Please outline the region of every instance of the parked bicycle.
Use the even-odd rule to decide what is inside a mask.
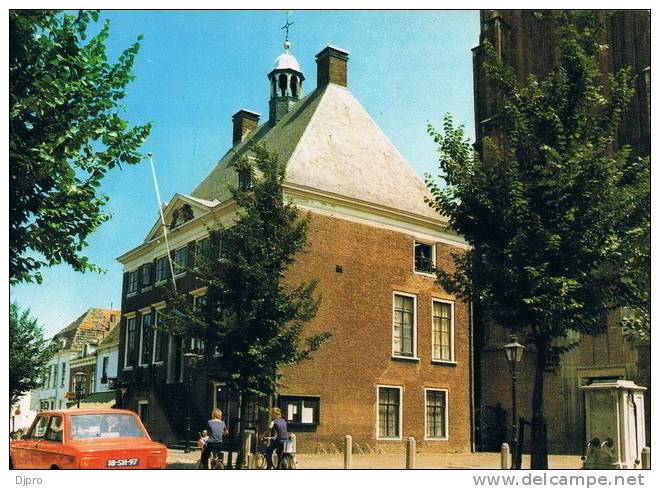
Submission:
[[[273,464],[275,468],[284,470],[297,468],[297,461],[295,456],[296,452],[295,440],[290,439],[283,442],[283,448],[281,458],[278,456],[277,452],[273,453]],[[249,468],[254,469],[265,469],[267,466],[268,445],[276,438],[273,436],[258,436],[257,449],[251,460]]]

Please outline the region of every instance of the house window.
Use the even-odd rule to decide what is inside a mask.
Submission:
[[[377,421],[378,427],[378,439],[401,439],[401,387],[389,386],[378,386],[378,417]]]
[[[136,321],[134,317],[127,319],[126,324],[126,335],[125,348],[124,363],[124,367],[132,367],[133,363],[134,354],[136,346]]]
[[[168,266],[167,261],[167,257],[160,257],[156,262],[156,283],[158,283],[166,281],[168,276],[167,267]]]
[[[90,394],[95,392],[96,390],[96,372],[92,372],[90,373],[89,382],[89,392]]]
[[[142,266],[142,286],[143,288],[151,286],[153,282],[153,263],[148,263]]]
[[[174,256],[174,271],[175,275],[179,275],[185,273],[187,268],[188,262],[188,248],[189,247],[185,246],[175,251]]]
[[[448,419],[447,402],[447,391],[439,389],[425,389],[425,439],[448,439],[447,423]]]
[[[156,325],[154,336],[154,354],[153,363],[163,363],[165,360],[168,334],[164,326],[164,318],[161,311],[155,311],[156,317],[155,323]]]
[[[251,171],[248,167],[247,169],[242,169],[238,171],[238,189],[241,191],[247,191],[251,186]]]
[[[393,355],[400,357],[416,357],[416,330],[416,319],[415,315],[416,307],[416,297],[412,295],[406,295],[399,293],[394,293],[394,300],[393,337]]]
[[[315,426],[319,424],[319,409],[320,397],[284,396],[279,396],[279,405],[282,411],[282,415],[290,425]]]
[[[152,333],[153,335],[152,321],[153,317],[151,312],[142,314],[141,320],[140,343],[140,358],[139,363],[141,367],[148,364],[150,360],[152,351],[153,342]]]
[[[140,419],[145,427],[147,426],[148,418],[148,401],[139,401],[138,408],[138,415]]]
[[[101,384],[105,384],[107,383],[108,373],[109,360],[109,356],[104,356],[102,360],[102,372],[101,381],[100,379]]]
[[[445,361],[453,361],[453,303],[444,301],[434,300],[432,304],[433,309],[432,330],[432,360]]]
[[[65,381],[66,367],[66,363],[63,362],[61,365],[61,383],[60,387],[63,388],[65,387]]]
[[[53,369],[54,369],[53,377],[53,381],[52,385],[54,389],[57,385],[58,381],[58,363],[55,363]]]
[[[425,243],[415,242],[414,247],[414,264],[416,272],[425,273],[433,273],[434,253],[434,248],[432,245]]]
[[[128,273],[127,295],[129,295],[137,293],[138,275],[137,270]]]
[[[200,262],[205,259],[208,259],[208,255],[210,248],[210,238],[204,238],[196,242],[195,249],[195,267],[199,266]]]

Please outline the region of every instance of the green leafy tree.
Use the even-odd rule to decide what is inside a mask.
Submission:
[[[76,16],[49,11],[32,11],[11,10],[9,27],[10,47],[9,59],[10,89],[9,121],[10,195],[10,283],[41,281],[40,268],[66,262],[77,271],[98,270],[81,252],[89,235],[110,216],[101,210],[108,197],[98,192],[101,181],[107,171],[123,163],[136,164],[143,158],[137,150],[149,134],[150,124],[129,128],[128,122],[120,117],[126,85],[134,78],[131,72],[139,47],[137,42],[123,52],[114,65],[107,62],[105,43],[109,35],[109,21],[105,22],[99,33],[86,42],[88,22],[98,20],[97,11],[80,11]]]
[[[555,339],[566,338],[570,331],[594,335],[604,331],[606,313],[617,304],[617,295],[624,291],[636,297],[634,280],[639,254],[625,239],[632,233],[641,237],[648,209],[639,199],[648,183],[649,160],[631,157],[629,148],[615,149],[615,136],[622,114],[633,93],[632,76],[627,68],[605,78],[598,70],[598,59],[606,47],[600,44],[601,25],[590,12],[557,11],[546,15],[557,31],[560,64],[542,79],[530,75],[522,86],[511,67],[504,65],[491,47],[486,45],[485,74],[498,96],[497,128],[500,138],[485,140],[482,158],[464,138],[463,127],[455,127],[450,116],[446,116],[442,132],[428,129],[438,146],[441,183],[427,175],[427,184],[432,194],[431,206],[448,217],[452,228],[465,237],[472,249],[455,257],[456,269],[437,273],[443,286],[478,305],[486,325],[496,323],[523,337],[526,344],[532,345],[536,360],[531,409],[536,423],[532,432],[533,468],[542,468],[544,450],[540,426],[544,422],[543,391],[545,373],[555,367],[566,346],[559,347]]]
[[[29,309],[21,310],[17,302],[10,303],[9,360],[9,373],[10,405],[16,404],[25,393],[40,386],[46,371],[46,365],[52,355],[52,350],[48,348],[43,336],[43,329],[36,319],[32,317]]]
[[[297,255],[305,250],[309,216],[301,216],[295,205],[285,201],[282,187],[286,167],[262,146],[255,146],[250,157],[240,158],[235,170],[251,174],[251,186],[247,189],[231,188],[232,194],[238,205],[237,217],[231,226],[210,230],[210,244],[205,253],[199,253],[195,272],[200,285],[208,286],[206,306],[194,308],[186,294],[168,293],[169,312],[165,315],[169,331],[202,340],[205,346],[203,364],[212,378],[223,382],[228,390],[238,395],[241,403],[248,398],[257,400],[262,407],[277,390],[280,368],[304,361],[331,336],[328,332],[304,335],[304,326],[315,317],[320,303],[316,293],[317,280],[292,285],[286,276]]]

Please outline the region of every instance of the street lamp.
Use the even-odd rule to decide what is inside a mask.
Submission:
[[[511,335],[511,342],[503,346],[505,351],[506,357],[511,369],[512,389],[512,459],[512,468],[517,468],[517,456],[518,435],[516,401],[516,385],[518,370],[518,365],[522,358],[525,347],[516,341],[516,335]]]
[[[74,374],[75,390],[77,404],[77,408],[80,408],[80,400],[82,396],[84,388],[84,382],[86,378],[86,373],[82,371],[78,371]]]
[[[191,421],[191,413],[192,391],[194,369],[198,360],[203,357],[193,351],[189,351],[183,354],[186,371],[188,372],[188,401],[186,405],[186,438],[184,442],[184,453],[190,453]]]

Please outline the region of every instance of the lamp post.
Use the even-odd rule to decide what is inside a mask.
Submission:
[[[186,415],[185,422],[186,438],[184,442],[184,453],[190,453],[191,420],[192,387],[194,378],[193,376],[195,367],[197,362],[202,356],[193,351],[189,351],[183,354],[185,367],[188,374],[188,380],[187,384],[188,390],[188,401],[186,405]]]
[[[525,347],[516,341],[516,335],[512,335],[510,343],[504,345],[505,354],[511,370],[512,388],[512,439],[511,443],[512,453],[512,469],[517,469],[518,432],[517,421],[516,396],[516,385],[518,370],[518,365],[522,358]]]
[[[74,374],[75,390],[77,404],[77,408],[80,408],[80,400],[82,396],[84,388],[84,382],[86,378],[86,373],[82,371],[78,371]]]

